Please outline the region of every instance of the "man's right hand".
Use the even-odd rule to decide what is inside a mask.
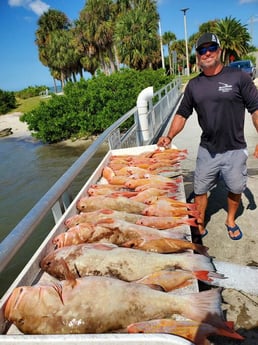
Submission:
[[[163,137],[160,137],[157,143],[157,146],[162,147],[170,147],[171,143],[172,142],[170,138],[166,136],[161,136]]]

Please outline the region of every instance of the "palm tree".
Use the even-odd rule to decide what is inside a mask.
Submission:
[[[167,45],[168,51],[169,69],[170,74],[175,73],[174,68],[172,68],[172,58],[171,60],[172,51],[171,46],[172,42],[176,40],[176,35],[172,32],[165,32],[162,37],[163,43],[163,44]]]
[[[114,5],[112,0],[95,0],[88,0],[84,8],[80,13],[79,21],[76,22],[77,32],[80,32],[80,36],[78,37],[78,41],[82,41],[82,43],[78,42],[80,45],[79,49],[80,49],[84,56],[84,64],[87,59],[86,56],[96,58],[102,70],[107,74],[114,72],[117,68],[115,62],[113,47],[114,25]],[[90,66],[87,62],[83,67]]]
[[[73,32],[70,30],[56,30],[50,34],[50,37],[48,47],[50,57],[49,62],[53,70],[55,70],[59,72],[61,78],[62,88],[67,80],[71,80],[76,81],[76,74],[79,73],[82,77],[82,66],[80,62],[81,56],[77,53],[73,44]]]
[[[66,15],[62,12],[55,10],[50,9],[50,10],[46,12],[39,18],[38,23],[38,28],[36,31],[36,38],[35,42],[38,47],[39,58],[43,65],[48,66],[50,69],[51,75],[54,76],[53,72],[54,72],[55,68],[51,64],[54,58],[51,54],[49,47],[51,43],[51,39],[50,38],[52,33],[56,31],[63,30],[68,30],[71,24]]]
[[[142,70],[158,64],[161,60],[159,49],[158,26],[159,18],[155,1],[151,0],[131,0],[131,9],[123,13],[123,15],[117,18],[115,30],[115,41],[121,61],[121,62],[130,67],[138,70]]]
[[[223,50],[222,61],[227,64],[229,63],[229,58],[232,53],[236,57],[240,57],[243,55],[248,53],[250,47],[249,42],[251,41],[251,37],[247,30],[246,25],[242,25],[240,21],[235,18],[231,18],[231,16],[226,18],[218,21],[215,27],[215,33],[219,36],[221,46]]]
[[[178,72],[180,72],[181,73],[186,63],[186,55],[185,44],[185,40],[176,40],[178,41],[174,41],[171,46],[171,49],[175,50],[177,52],[178,68]]]

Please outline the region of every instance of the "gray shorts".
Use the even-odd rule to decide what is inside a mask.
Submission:
[[[224,153],[212,154],[206,149],[200,146],[198,152],[196,164],[196,168],[194,178],[194,192],[196,195],[205,194],[215,186],[220,177],[224,180],[227,190],[235,194],[241,194],[245,190],[247,181],[247,167],[246,163],[248,156],[247,149],[232,150]]]

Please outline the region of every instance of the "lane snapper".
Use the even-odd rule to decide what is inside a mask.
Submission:
[[[81,223],[90,222],[96,222],[104,218],[115,218],[124,220],[133,223],[135,223],[143,217],[143,216],[138,214],[125,212],[126,211],[119,211],[108,209],[100,209],[95,211],[87,212],[82,212],[79,214],[74,215],[68,218],[64,221],[65,226],[69,228],[73,227]]]
[[[163,279],[168,281],[176,288],[184,286],[186,282],[195,278],[208,282],[212,281],[214,267],[210,258],[205,256],[191,253],[175,254],[162,254],[150,252],[146,252],[135,249],[118,247],[112,244],[103,243],[86,244],[74,245],[57,249],[51,252],[42,259],[40,265],[42,269],[58,279],[66,279],[66,266],[74,277],[82,277],[91,275],[106,276],[111,276],[126,281],[135,281],[144,278],[143,283],[151,285],[153,284],[158,285],[162,274],[158,272],[165,270],[169,272],[163,274]],[[216,278],[221,278],[221,275],[216,274]],[[174,271],[179,268],[185,271]],[[193,273],[192,271],[199,271]]]
[[[169,317],[174,314],[179,314],[187,318],[200,322],[204,321],[218,327],[227,328],[225,322],[222,317],[220,288],[198,293],[179,295],[158,291],[137,283],[129,283],[115,278],[91,276],[84,278],[73,279],[42,285],[38,284],[33,286],[21,286],[14,289],[7,302],[4,313],[5,318],[16,325],[20,331],[26,334],[49,334],[102,333],[126,328],[130,324],[146,320]]]
[[[210,343],[207,339],[208,336],[213,335],[218,335],[240,340],[245,338],[233,330],[234,323],[230,321],[225,322],[228,328],[229,329],[215,327],[209,324],[204,322],[202,323],[194,321],[178,321],[171,319],[157,319],[155,320],[145,321],[129,325],[127,328],[128,333],[158,333],[173,334],[184,338],[192,342],[197,345],[209,345]]]
[[[144,250],[170,253],[183,251],[187,249],[191,249],[201,253],[207,256],[207,247],[184,240],[175,238],[177,237],[184,238],[184,234],[173,231],[166,230],[160,231],[156,229],[135,224],[118,219],[104,218],[94,223],[81,223],[65,232],[61,233],[53,238],[52,242],[57,249],[65,246],[69,246],[74,244],[100,242],[107,242],[116,244],[122,246],[137,248]],[[161,241],[154,242],[154,240],[159,240]]]
[[[73,227],[81,223],[90,222],[96,222],[101,219],[106,218],[114,218],[124,220],[128,222],[149,227],[154,228],[161,230],[170,229],[186,224],[196,228],[196,218],[178,217],[159,217],[145,216],[138,214],[130,213],[123,211],[119,211],[108,209],[101,209],[96,211],[86,212],[82,212],[79,214],[74,215],[68,218],[64,221],[65,227],[69,228]]]

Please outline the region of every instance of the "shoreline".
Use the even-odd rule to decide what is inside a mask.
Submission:
[[[31,139],[33,138],[30,132],[26,123],[20,121],[19,119],[22,114],[21,112],[16,112],[12,113],[9,113],[4,115],[0,115],[0,131],[2,131],[6,129],[11,129],[12,134],[1,137],[3,138],[18,138],[23,139],[27,138]]]
[[[13,139],[24,140],[32,142],[39,143],[40,141],[32,136],[32,132],[28,129],[28,125],[24,122],[20,121],[20,117],[23,113],[19,112],[7,113],[9,114],[0,115],[0,132],[9,129],[11,130],[11,134],[6,135],[0,137],[0,139]],[[85,145],[87,148],[96,138],[91,138],[89,139],[81,139],[73,140],[69,139],[54,144],[52,145],[57,145],[78,146]]]

